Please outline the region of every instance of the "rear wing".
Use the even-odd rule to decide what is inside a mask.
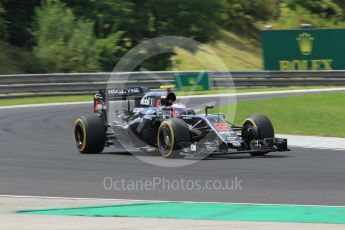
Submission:
[[[109,106],[109,102],[112,101],[127,101],[128,107],[128,111],[130,111],[130,100],[134,100],[134,105],[135,107],[139,105],[142,98],[146,93],[150,91],[149,88],[145,87],[130,87],[126,88],[116,88],[100,89],[94,96],[94,112],[106,115],[106,111]]]
[[[114,88],[104,89],[100,89],[98,93],[103,99],[104,101],[108,101],[125,100],[131,100],[139,98],[142,98],[146,93],[150,91],[149,88],[145,87],[131,87],[127,88]]]

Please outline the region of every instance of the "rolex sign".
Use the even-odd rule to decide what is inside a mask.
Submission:
[[[303,71],[308,70],[312,70],[316,71],[321,70],[345,70],[345,29],[303,29],[299,30],[268,30],[262,31],[262,42],[264,57],[264,70],[272,70],[289,71],[298,70]]]

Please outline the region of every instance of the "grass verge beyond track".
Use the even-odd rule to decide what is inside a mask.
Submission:
[[[261,113],[266,114],[271,120],[275,128],[276,133],[292,134],[299,135],[306,135],[340,137],[345,137],[345,93],[329,93],[325,94],[322,94],[298,96],[292,96],[285,98],[278,98],[244,102],[238,103],[235,119],[235,124],[242,124],[243,119],[247,114]],[[228,106],[225,105],[218,109],[225,113],[230,112]]]
[[[53,103],[72,102],[76,102],[87,101],[92,102],[94,96],[90,95],[86,95],[64,96],[39,96],[19,98],[15,98],[5,99],[7,98],[0,99],[0,106],[20,105],[31,104]],[[186,95],[203,95],[214,94],[233,93],[256,92],[270,91],[293,90],[313,89],[328,88],[336,88],[338,87],[316,86],[312,86],[308,87],[260,87],[241,89],[233,90],[227,90],[223,89],[217,90],[202,91],[186,92],[179,92],[175,93],[179,96]]]
[[[345,108],[344,104],[345,98],[345,93],[325,93],[321,94],[317,94],[301,96],[292,96],[285,98],[281,98],[253,101],[239,103],[237,109],[235,124],[241,124],[245,115],[256,113],[263,113],[270,117],[275,127],[276,133],[280,133],[302,135],[311,135],[337,137],[345,137],[344,125],[345,123]],[[10,99],[0,99],[0,106],[43,103],[62,102],[92,101],[92,95],[83,95],[79,96],[67,96],[41,97]],[[294,89],[302,89],[298,87],[290,88],[265,88],[255,89],[237,90],[237,92],[249,92]],[[225,113],[230,112],[228,106],[224,105],[219,109]],[[218,91],[218,93],[231,93],[231,91]],[[203,92],[197,92],[194,94],[203,94]]]
[[[292,205],[266,205],[244,204],[214,203],[193,203],[171,202],[145,203],[105,206],[57,209],[35,210],[28,210],[18,211],[18,213],[52,215],[88,216],[107,217],[135,217],[158,218],[188,219],[205,220],[240,221],[271,222],[285,222],[308,223],[322,223],[345,224],[345,207],[339,207],[306,206]]]

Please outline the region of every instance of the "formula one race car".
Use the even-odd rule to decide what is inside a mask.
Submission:
[[[245,118],[242,126],[237,126],[225,120],[222,114],[208,114],[209,109],[213,106],[205,106],[205,114],[197,114],[195,110],[181,106],[175,106],[167,103],[167,92],[150,92],[148,88],[140,87],[133,87],[122,89],[103,89],[94,95],[94,115],[77,117],[74,127],[74,140],[80,153],[101,153],[105,147],[121,147],[129,151],[135,151],[158,152],[166,158],[175,158],[185,156],[204,156],[212,154],[225,154],[248,153],[254,156],[260,156],[270,152],[283,151],[289,151],[286,139],[275,138],[273,126],[270,121],[265,115],[257,114]],[[114,107],[110,105],[114,102],[119,102],[123,105]]]

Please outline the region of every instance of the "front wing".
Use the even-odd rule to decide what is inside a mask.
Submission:
[[[236,147],[217,140],[208,142],[188,143],[181,143],[182,150],[181,155],[189,156],[191,155],[196,156],[196,155],[231,154],[253,153],[264,152],[280,152],[289,151],[287,144],[287,139],[281,138],[266,138],[262,140],[252,140],[249,146],[243,143],[242,142],[241,146]]]

